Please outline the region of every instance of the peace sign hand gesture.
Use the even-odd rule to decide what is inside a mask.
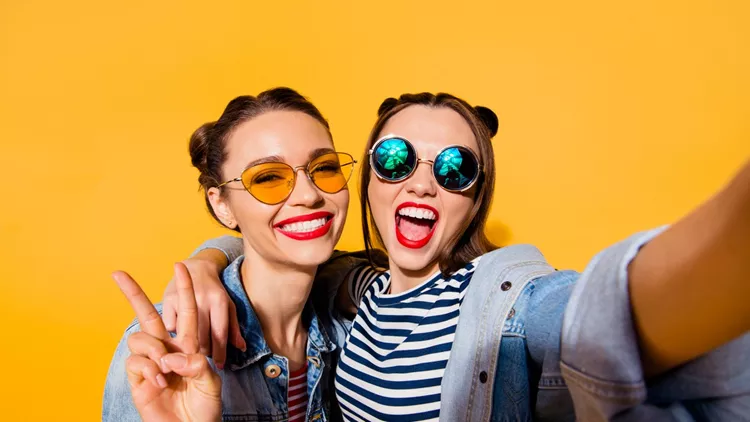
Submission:
[[[125,364],[134,404],[144,421],[221,421],[221,379],[211,368],[205,356],[199,353],[198,314],[191,278],[184,264],[178,262],[175,266],[175,275],[179,304],[178,323],[179,330],[176,338],[171,338],[159,314],[139,285],[126,272],[115,272],[113,277],[133,308],[141,326],[141,331],[133,334],[128,339],[128,345],[131,355]]]

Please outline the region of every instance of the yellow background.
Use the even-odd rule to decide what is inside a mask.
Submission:
[[[203,122],[216,119],[231,97],[288,84],[309,96],[330,120],[338,148],[359,156],[381,99],[404,92],[444,90],[495,110],[501,121],[496,141],[498,180],[491,225],[496,240],[536,243],[555,266],[579,269],[600,248],[635,231],[674,221],[725,183],[750,154],[750,4],[746,1],[484,1],[273,2],[97,1],[2,1],[0,8],[0,174],[3,185],[0,212],[0,307],[2,326],[0,410],[1,420],[98,420],[103,383],[114,346],[133,314],[109,277],[114,269],[128,269],[156,299],[170,276],[172,262],[186,256],[201,240],[222,233],[207,215],[187,153],[187,136]],[[352,200],[351,217],[340,246],[360,247],[358,215]]]

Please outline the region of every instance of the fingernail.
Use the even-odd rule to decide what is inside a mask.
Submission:
[[[187,364],[187,356],[181,353],[171,353],[173,354],[168,354],[163,357],[162,356],[162,360],[166,366],[172,368],[176,369],[185,367]]]
[[[163,375],[161,374],[157,374],[156,379],[160,387],[165,388],[168,386],[168,385]]]
[[[159,364],[159,367],[162,373],[167,374],[173,371],[166,365],[164,358],[164,356],[163,355],[161,359],[160,357],[158,364]]]
[[[220,370],[223,370],[224,369],[224,365],[226,364],[222,363],[216,363],[216,367]]]

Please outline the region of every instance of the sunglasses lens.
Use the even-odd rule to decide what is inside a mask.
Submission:
[[[284,163],[262,163],[249,168],[242,174],[242,182],[248,192],[261,202],[272,205],[277,204],[285,200],[291,192],[294,186],[295,175],[293,169]]]
[[[354,165],[354,160],[349,154],[343,153],[328,153],[316,158],[309,163],[308,169],[313,181],[318,188],[324,192],[330,193],[334,193],[338,192],[345,187],[352,173]]]
[[[479,172],[478,163],[474,155],[471,151],[463,147],[450,147],[439,154],[436,158],[433,167],[434,176],[438,183],[445,189],[451,191],[461,191],[467,187],[476,180]]]
[[[372,157],[372,166],[379,176],[387,180],[394,181],[402,180],[411,174],[415,167],[417,161],[415,152],[412,146],[405,140],[398,138],[391,138],[383,141],[379,143],[373,152]]]

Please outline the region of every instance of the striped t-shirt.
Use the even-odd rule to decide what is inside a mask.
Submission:
[[[340,358],[336,379],[336,392],[345,420],[352,421],[438,420],[440,407],[441,383],[449,356],[458,320],[460,306],[479,257],[447,279],[443,279],[439,272],[417,287],[399,294],[389,294],[390,272],[383,273],[376,277],[369,271],[362,270],[354,274],[350,291],[359,308]],[[375,281],[367,285],[374,277]]]
[[[290,372],[288,387],[288,401],[289,421],[304,421],[306,416],[308,398],[307,391],[307,368],[306,365],[296,371]]]

